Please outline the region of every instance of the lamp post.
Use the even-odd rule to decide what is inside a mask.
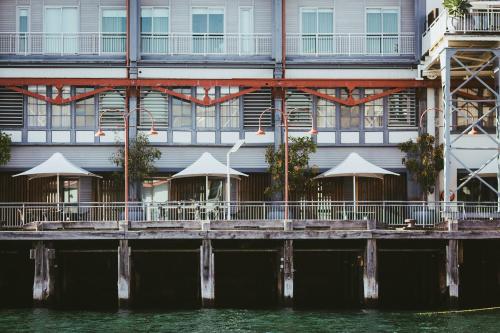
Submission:
[[[231,149],[227,152],[226,159],[226,177],[227,175],[226,184],[226,191],[227,211],[227,219],[229,220],[231,219],[230,212],[231,193],[230,176],[230,154],[233,153],[237,152],[239,149],[245,142],[244,140],[238,140]]]
[[[284,217],[287,221],[288,217],[289,185],[288,184],[289,157],[288,128],[289,124],[288,120],[288,116],[294,112],[298,110],[302,110],[310,112],[310,109],[293,108],[287,112],[284,106],[280,109],[270,108],[265,109],[259,116],[259,126],[256,135],[260,136],[265,135],[265,131],[262,128],[261,123],[262,117],[266,112],[274,110],[278,110],[282,116],[282,120],[285,131],[285,140],[284,144],[285,152],[285,179],[284,190],[285,212]],[[311,128],[308,133],[311,135],[317,135],[318,133],[317,129],[314,126],[314,121],[311,121]]]
[[[129,150],[128,136],[129,130],[129,116],[135,112],[139,113],[142,111],[146,112],[149,116],[151,120],[151,127],[147,135],[155,136],[159,133],[155,130],[154,123],[154,118],[150,111],[145,109],[137,108],[132,110],[123,112],[119,110],[115,109],[109,109],[105,110],[100,113],[99,117],[98,126],[99,124],[98,130],[95,134],[96,137],[100,137],[105,136],[105,132],[102,130],[101,123],[102,117],[105,113],[110,112],[118,112],[122,113],[123,120],[124,124],[124,182],[125,190],[124,188],[125,196],[125,214],[124,218],[127,224],[129,220],[128,200],[129,202],[129,170],[128,166]]]

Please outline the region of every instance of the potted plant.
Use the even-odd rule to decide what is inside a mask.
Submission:
[[[443,3],[444,8],[448,11],[448,18],[447,27],[450,32],[454,32],[458,30],[466,30],[466,27],[473,26],[473,20],[472,16],[468,15],[471,5],[468,0],[444,0]]]

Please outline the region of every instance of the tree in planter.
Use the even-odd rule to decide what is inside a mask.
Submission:
[[[461,21],[468,12],[472,5],[470,4],[468,0],[444,0],[443,3],[444,8],[446,9],[450,18],[450,24],[448,24],[448,28],[452,28],[453,31],[459,27],[463,21]]]
[[[312,187],[314,183],[314,177],[317,173],[316,167],[309,167],[309,154],[316,152],[316,144],[310,138],[302,137],[290,138],[289,147],[289,173],[288,178],[289,188],[289,192],[294,194],[298,198],[302,198]],[[273,145],[267,148],[265,158],[269,166],[268,170],[272,177],[271,186],[265,189],[265,195],[269,197],[281,194],[284,188],[285,162],[285,148],[283,143],[276,152]]]
[[[133,184],[134,189],[131,193],[136,196],[131,199],[134,200],[138,200],[140,196],[140,184],[148,177],[155,173],[156,169],[154,165],[155,161],[161,158],[161,153],[159,149],[151,146],[147,136],[145,134],[139,133],[135,139],[131,140],[129,147],[129,158],[128,160],[129,176],[130,183]],[[115,165],[124,168],[125,156],[125,151],[123,146],[117,152],[112,155],[111,160]]]
[[[399,147],[401,151],[407,153],[407,157],[403,159],[403,163],[413,178],[419,185],[423,193],[424,201],[427,197],[427,195],[434,192],[435,183],[440,171],[444,168],[443,145],[436,146],[435,137],[426,133],[419,136],[414,143],[412,140],[400,144]]]
[[[10,151],[11,141],[10,135],[7,134],[0,131],[0,165],[3,165],[7,163],[10,159],[11,155]]]

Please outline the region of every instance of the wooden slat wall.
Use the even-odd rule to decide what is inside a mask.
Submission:
[[[267,200],[264,194],[265,189],[270,186],[271,178],[269,174],[265,173],[253,173],[246,177],[242,177],[240,183],[240,201],[263,201]]]
[[[124,194],[123,183],[121,179],[114,175],[109,173],[100,175],[104,178],[93,178],[92,187],[92,200],[95,202],[122,202],[124,199]]]
[[[381,179],[361,177],[357,182],[358,200],[361,201],[403,201],[407,200],[407,188],[406,175],[404,174],[398,176],[385,176],[383,182]]]

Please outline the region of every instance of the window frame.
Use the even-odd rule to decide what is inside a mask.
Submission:
[[[365,15],[364,19],[365,33],[365,53],[372,55],[396,55],[400,54],[401,50],[401,39],[400,41],[401,33],[401,7],[395,6],[369,6],[365,8]],[[393,10],[397,12],[397,28],[398,28],[396,33],[387,33],[383,32],[377,33],[372,33],[368,32],[368,15],[370,10],[380,10],[382,30],[384,25],[383,16],[383,11],[388,11]],[[397,39],[397,52],[385,53],[382,47],[383,39],[386,36],[395,36]],[[375,37],[379,37],[380,39],[381,47],[380,52],[368,52],[368,36]]]
[[[26,128],[31,129],[46,129],[50,128],[48,104],[48,102],[40,100],[34,97],[27,96],[26,101]],[[37,117],[42,117],[42,115],[45,119],[45,125],[31,125],[30,119]],[[32,116],[29,111],[30,104],[30,100],[36,101],[37,110],[37,114]],[[27,91],[33,91],[29,88],[33,86],[37,87],[36,93],[40,94],[39,88],[40,86],[45,88],[45,96],[47,96],[47,90],[48,92],[47,86],[43,85],[33,85],[27,87]],[[45,114],[41,115],[38,113],[39,107],[43,106],[41,105],[45,106]]]

